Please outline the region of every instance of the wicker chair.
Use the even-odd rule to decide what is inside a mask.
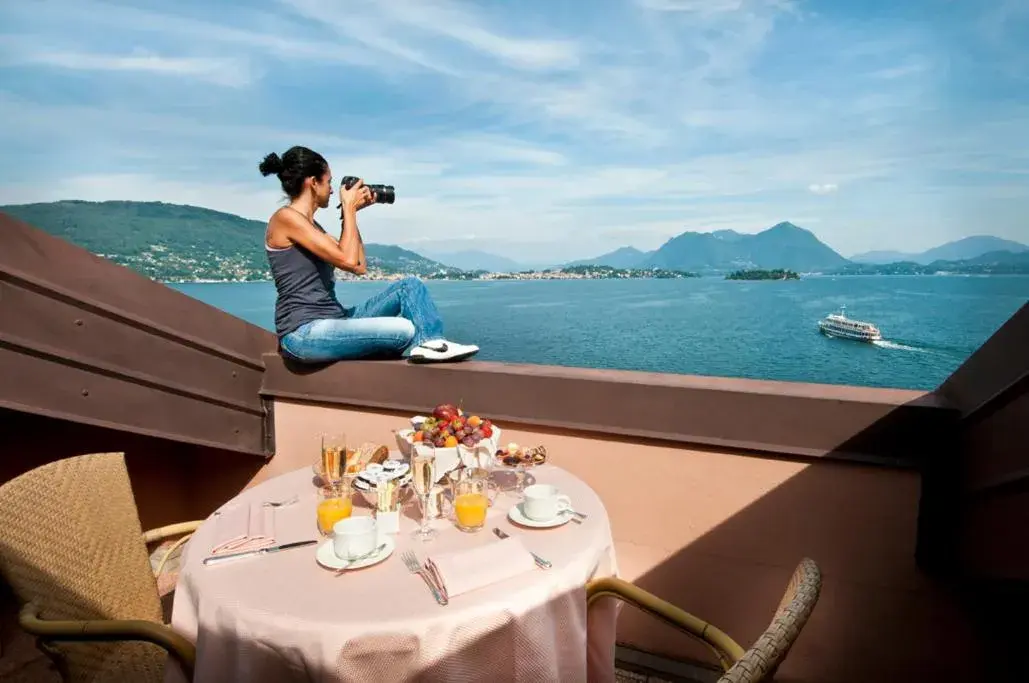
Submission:
[[[724,672],[718,683],[754,683],[771,680],[780,664],[785,658],[813,610],[818,599],[821,586],[821,571],[812,559],[804,558],[794,572],[772,621],[755,643],[746,651],[725,633],[712,625],[662,600],[629,582],[615,578],[596,579],[587,584],[587,601],[588,607],[602,597],[613,597],[639,608],[702,642],[710,648],[718,658]]]
[[[64,681],[98,683],[102,681],[161,681],[167,654],[172,654],[191,678],[196,652],[191,642],[162,623],[162,611],[156,578],[150,564],[147,544],[194,531],[200,522],[181,523],[143,533],[122,452],[78,456],[46,464],[0,485],[0,574],[9,583],[21,605],[19,623],[25,631],[37,637],[37,644],[54,662]],[[158,568],[159,574],[171,551],[187,539],[188,534],[170,548]]]

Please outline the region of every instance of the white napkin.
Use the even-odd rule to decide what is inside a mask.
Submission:
[[[469,549],[433,554],[427,558],[426,565],[448,597],[459,595],[493,583],[504,581],[535,568],[535,560],[518,538],[509,538]]]
[[[304,506],[297,504],[275,507],[265,505],[260,501],[248,503],[236,503],[215,513],[216,534],[215,544],[210,553],[214,555],[252,550],[303,539],[314,534],[305,530],[305,519],[308,527],[313,522]]]

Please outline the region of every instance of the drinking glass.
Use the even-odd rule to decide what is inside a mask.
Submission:
[[[323,481],[329,484],[339,484],[343,479],[346,469],[346,434],[340,433],[336,434],[321,434],[321,449],[320,462]]]
[[[351,516],[353,508],[352,497],[352,477],[343,476],[339,483],[323,485],[319,490],[317,510],[317,517],[319,532],[324,536],[331,536],[334,523]]]
[[[473,468],[466,471],[464,476],[453,484],[453,517],[455,524],[460,530],[468,532],[476,532],[482,529],[485,523],[487,513],[498,491],[497,484],[490,480],[488,470],[481,468]]]
[[[536,465],[546,461],[546,450],[544,446],[539,446],[532,448],[522,449],[517,456],[497,456],[494,461],[495,465],[515,470],[516,486],[512,494],[520,499],[524,497],[526,475],[529,470]]]
[[[411,535],[414,539],[426,542],[435,538],[436,532],[429,525],[429,518],[430,500],[435,488],[436,474],[435,452],[433,448],[419,444],[412,453],[412,485],[421,502],[422,512],[420,527]]]

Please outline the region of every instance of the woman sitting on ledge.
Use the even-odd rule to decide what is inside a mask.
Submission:
[[[442,321],[427,289],[419,279],[411,277],[391,284],[382,292],[357,306],[343,307],[335,295],[335,267],[360,275],[367,271],[365,252],[357,221],[357,211],[375,202],[372,192],[358,180],[350,189],[340,188],[342,222],[340,240],[333,239],[313,218],[317,208],[327,208],[332,192],[332,176],[327,162],[320,154],[304,147],[293,146],[281,158],[275,153],[267,155],[258,167],[264,177],[276,173],[290,204],[276,211],[269,221],[265,239],[266,250],[277,291],[275,322],[280,349],[283,356],[300,362],[319,363],[369,357],[407,356],[411,362],[457,361],[473,356],[479,347],[453,343],[444,339]]]

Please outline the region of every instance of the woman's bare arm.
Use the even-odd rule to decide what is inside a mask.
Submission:
[[[270,231],[273,236],[277,233],[291,242],[302,246],[337,268],[359,275],[365,274],[367,270],[359,234],[357,230],[356,208],[344,207],[344,222],[354,227],[353,230],[343,230],[338,241],[316,228],[299,213],[292,211],[279,211],[271,219]]]
[[[346,232],[351,232],[356,235],[358,255],[357,256],[357,263],[363,266],[367,266],[367,262],[363,240],[358,227],[356,212],[351,215],[344,207],[341,230],[341,244]]]

